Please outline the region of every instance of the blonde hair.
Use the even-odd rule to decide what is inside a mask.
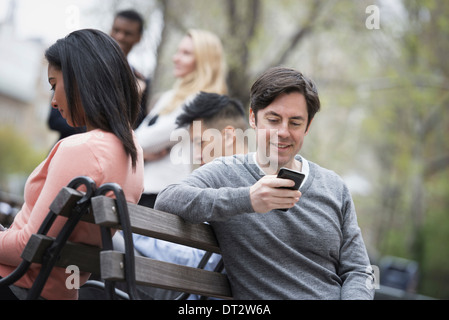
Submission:
[[[165,114],[170,113],[186,101],[187,98],[201,91],[222,94],[227,94],[226,73],[226,66],[222,44],[219,38],[214,34],[206,30],[190,29],[186,35],[192,38],[194,47],[195,67],[194,71],[184,77],[177,80],[174,86],[174,95],[171,101],[160,113]]]

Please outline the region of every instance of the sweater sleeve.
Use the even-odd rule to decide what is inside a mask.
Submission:
[[[249,186],[239,187],[232,187],[234,179],[226,174],[226,166],[217,162],[212,162],[197,169],[182,182],[178,184],[169,185],[166,189],[159,193],[155,206],[156,209],[176,214],[189,221],[195,223],[221,221],[226,220],[238,214],[254,212],[251,204]]]
[[[101,179],[102,172],[97,163],[95,157],[91,154],[90,149],[86,148],[71,147],[65,148],[62,146],[48,157],[41,165],[37,167],[28,180],[25,189],[25,203],[22,209],[17,215],[11,228],[6,231],[0,233],[0,263],[12,266],[17,266],[22,260],[20,256],[30,237],[34,233],[36,233],[49,211],[49,207],[52,202],[63,186],[65,186],[75,177],[83,175],[92,177],[94,180]],[[65,220],[62,218],[57,218],[50,230],[49,235],[56,235],[62,227]],[[26,200],[31,200],[29,204]]]
[[[341,299],[346,300],[371,300],[374,296],[374,289],[372,283],[373,278],[372,275],[369,260],[366,249],[359,226],[358,226],[356,214],[353,202],[348,190],[345,189],[345,196],[343,209],[343,219],[342,226],[343,242],[340,251],[340,258],[339,273],[343,283],[341,293]]]

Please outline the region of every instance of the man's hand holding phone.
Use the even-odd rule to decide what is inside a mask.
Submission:
[[[294,206],[301,196],[301,193],[298,189],[300,185],[300,181],[296,181],[289,178],[280,178],[279,176],[271,175],[267,175],[262,178],[250,188],[250,193],[251,203],[255,212],[260,213],[265,213],[274,209],[286,208],[290,208]],[[298,188],[295,188],[296,184]]]

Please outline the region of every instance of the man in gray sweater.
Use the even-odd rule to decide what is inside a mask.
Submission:
[[[318,93],[313,82],[296,70],[279,67],[267,70],[253,85],[251,91],[250,125],[256,130],[257,148],[255,153],[220,158],[197,169],[181,183],[169,186],[159,194],[155,208],[176,214],[191,222],[209,222],[213,227],[219,243],[234,298],[239,299],[372,299],[374,295],[369,261],[357,219],[351,195],[340,177],[298,155],[316,112],[321,108]],[[294,185],[293,181],[275,177],[281,166],[301,172],[306,176],[299,190],[284,189]],[[286,212],[280,208],[289,208]]]

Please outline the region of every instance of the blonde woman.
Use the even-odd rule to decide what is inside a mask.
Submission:
[[[162,94],[148,115],[136,130],[136,136],[144,151],[145,162],[144,177],[145,185],[140,204],[149,207],[153,207],[157,194],[168,185],[179,181],[192,171],[190,159],[186,156],[190,153],[175,149],[170,156],[171,148],[176,144],[180,144],[178,140],[171,141],[170,137],[176,137],[176,118],[181,113],[183,104],[191,99],[201,91],[223,94],[227,93],[226,76],[226,66],[221,41],[216,35],[208,31],[193,29],[188,31],[181,41],[173,58],[174,68],[174,75],[177,79],[172,89]],[[184,139],[186,143],[185,147],[189,148],[188,139]]]

